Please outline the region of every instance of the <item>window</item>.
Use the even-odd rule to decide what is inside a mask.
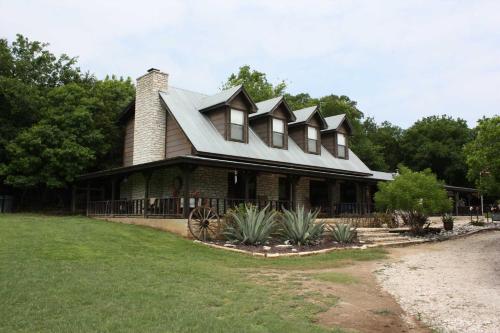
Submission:
[[[312,153],[317,153],[318,151],[318,144],[317,146],[318,140],[318,133],[316,128],[311,126],[308,126],[307,137],[308,151]]]
[[[244,141],[244,112],[239,110],[231,109],[230,116],[230,138],[233,140]]]
[[[337,133],[337,156],[340,158],[346,158],[346,139],[345,135],[341,133]]]
[[[274,118],[272,120],[272,142],[273,146],[282,148],[284,145],[284,137],[285,125],[283,120]]]

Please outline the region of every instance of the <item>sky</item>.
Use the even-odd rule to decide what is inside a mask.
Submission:
[[[0,37],[12,41],[18,32],[33,40],[49,42],[51,52],[79,56],[79,67],[102,78],[107,74],[136,78],[153,66],[170,74],[169,83],[174,86],[210,94],[217,92],[229,75],[245,64],[266,73],[272,83],[286,80],[290,94],[305,92],[315,97],[331,94],[346,95],[357,101],[360,109],[378,122],[389,121],[405,128],[425,116],[445,114],[465,119],[472,128],[480,117],[500,114],[500,0],[446,1],[437,0],[421,1],[377,0],[357,1],[284,0],[244,1],[151,1],[147,0],[95,1],[0,1]]]

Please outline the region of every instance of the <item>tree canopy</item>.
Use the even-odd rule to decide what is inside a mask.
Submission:
[[[466,157],[466,161],[468,168],[467,177],[479,187],[482,192],[492,196],[500,196],[500,116],[496,116],[491,118],[484,118],[478,121],[478,125],[475,131],[475,138],[465,146],[464,150]]]
[[[48,44],[32,41],[20,34],[10,46],[6,39],[0,40],[0,180],[11,186],[22,188],[41,186],[51,188],[63,188],[79,174],[94,169],[118,164],[120,145],[120,130],[116,123],[118,114],[133,98],[134,88],[130,79],[117,78],[113,76],[100,80],[87,73],[82,73],[76,65],[76,59],[63,54],[58,58],[47,50]]]
[[[401,139],[401,150],[403,163],[415,170],[422,170],[429,168],[437,175],[439,179],[443,179],[446,183],[461,186],[465,186],[469,185],[466,176],[467,172],[466,159],[463,149],[464,145],[472,139],[472,132],[468,127],[466,122],[460,118],[456,119],[444,115],[442,116],[433,116],[424,118],[418,121],[403,133]]]

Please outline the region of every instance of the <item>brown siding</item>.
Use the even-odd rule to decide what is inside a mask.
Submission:
[[[319,116],[316,115],[312,117],[308,123],[310,125],[316,127],[320,127],[321,125],[321,124],[318,118]]]
[[[250,108],[250,106],[249,104],[243,96],[243,94],[241,93],[233,99],[230,104],[231,107],[243,110],[247,110],[247,112]]]
[[[168,113],[167,117],[166,146],[166,158],[171,158],[171,157],[187,155],[191,154],[192,148],[190,142],[181,130],[179,126],[173,117]]]
[[[336,132],[330,132],[321,135],[321,138],[323,146],[334,156],[337,156],[336,149]]]
[[[289,136],[305,151],[306,151],[305,142],[305,126],[297,126],[288,129]]]
[[[269,129],[269,117],[262,117],[262,118],[251,121],[250,125],[255,133],[268,145],[270,144]]]
[[[281,104],[280,106],[273,111],[273,116],[279,118],[284,119],[288,119],[289,121],[290,116],[288,112],[285,111],[285,107]]]
[[[226,113],[226,109],[227,108],[223,107],[222,108],[215,110],[210,111],[207,115],[215,127],[224,138],[226,138],[226,121],[227,117]]]
[[[123,158],[123,166],[127,166],[132,165],[133,161],[134,138],[134,124],[135,118],[131,117],[126,124],[125,129],[124,143]]]

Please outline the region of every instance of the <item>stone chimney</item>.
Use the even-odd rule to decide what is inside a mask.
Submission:
[[[168,87],[168,74],[162,72],[155,68],[151,68],[142,76],[137,79],[136,89],[135,110],[134,133],[133,165],[145,163],[160,160],[165,158],[166,113],[160,102],[159,91],[166,91]]]

